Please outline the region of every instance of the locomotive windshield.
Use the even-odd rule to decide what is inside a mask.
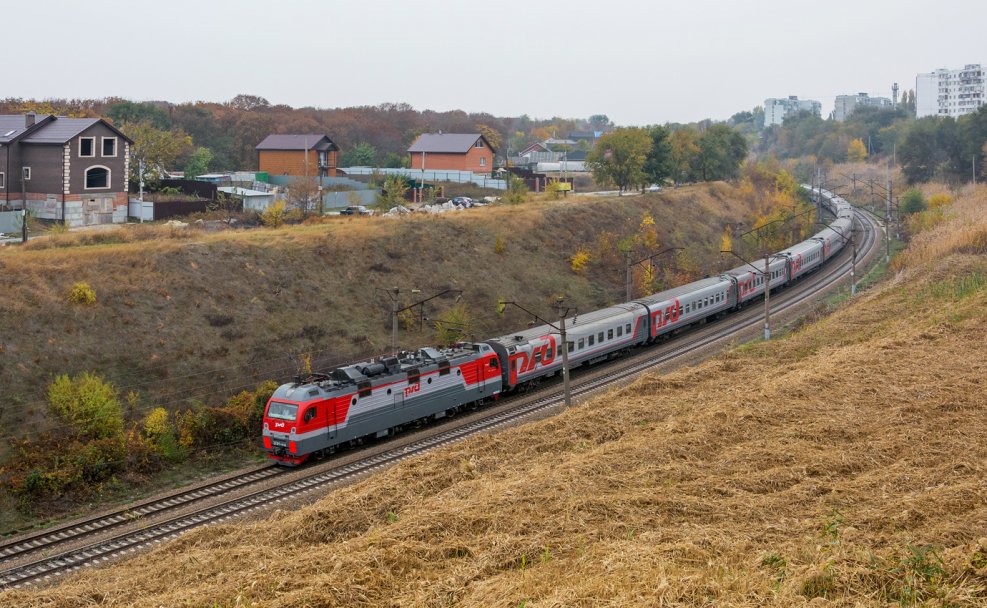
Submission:
[[[268,417],[285,420],[290,420],[294,421],[296,418],[298,407],[297,405],[275,401],[271,401],[268,411]]]

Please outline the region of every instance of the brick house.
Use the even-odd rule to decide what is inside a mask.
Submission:
[[[254,148],[257,150],[259,171],[275,175],[333,177],[337,177],[337,156],[339,148],[328,136],[317,134],[274,134],[267,137]]]
[[[496,152],[482,134],[457,134],[427,133],[419,136],[408,150],[412,169],[470,171],[481,174],[490,174],[493,169],[493,159]]]
[[[35,216],[43,219],[62,220],[70,227],[99,224],[126,222],[128,207],[128,178],[130,139],[106,121],[98,118],[70,118],[51,115],[39,117],[32,112],[25,115],[0,115],[0,207],[8,209],[22,209],[25,205]]]

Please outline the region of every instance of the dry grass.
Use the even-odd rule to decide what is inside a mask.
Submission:
[[[909,259],[894,282],[785,340],[745,347],[700,366],[664,377],[646,376],[633,385],[542,422],[480,438],[410,461],[295,512],[278,512],[261,523],[204,529],[120,566],[87,572],[51,589],[0,594],[0,604],[24,606],[267,606],[586,606],[915,605],[984,606],[987,602],[987,403],[983,392],[987,368],[987,286],[968,277],[987,275],[984,256],[958,253],[944,261]]]

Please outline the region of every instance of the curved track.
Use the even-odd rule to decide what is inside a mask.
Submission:
[[[327,462],[295,475],[285,476],[286,482],[250,492],[251,488],[287,471],[273,466],[258,467],[223,479],[110,513],[8,541],[0,547],[0,587],[20,587],[43,581],[173,538],[192,528],[238,516],[344,482],[408,458],[473,435],[502,427],[558,406],[563,398],[558,393],[558,378],[532,391],[502,400],[500,405],[468,418],[452,428],[437,428],[428,436],[363,457],[343,465]],[[688,331],[673,340],[641,350],[612,364],[573,370],[572,394],[577,397],[587,396],[649,369],[761,325],[763,314],[755,305]],[[818,293],[827,291],[848,277],[852,248],[846,247],[834,261],[772,296],[772,316],[811,301]],[[878,227],[873,218],[856,212],[856,220],[863,228],[864,241],[858,245],[858,256],[865,266],[879,251]],[[188,513],[174,515],[98,541],[82,545],[84,539],[178,511],[190,508]],[[196,509],[191,506],[211,499],[217,504]],[[29,561],[31,554],[44,556]],[[74,549],[58,550],[74,544]]]

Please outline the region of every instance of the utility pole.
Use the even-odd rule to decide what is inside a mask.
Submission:
[[[886,216],[885,230],[886,232],[886,263],[890,263],[890,225],[892,214],[892,183],[890,175],[890,166],[889,168],[887,182],[887,193]]]
[[[976,174],[976,166],[975,162],[976,160],[976,156],[975,154],[972,158],[971,162],[972,166],[972,181],[973,185],[976,185],[977,181]]]
[[[632,275],[631,252],[629,248],[625,253],[626,267],[625,288],[626,286],[626,301],[632,301]]]
[[[571,309],[564,307],[564,298],[558,298],[554,307],[559,317],[560,321],[559,327],[561,340],[562,358],[562,364],[564,396],[564,404],[566,409],[571,408],[570,378],[569,380],[568,345],[565,320]]]
[[[395,354],[399,351],[397,349],[398,333],[398,317],[399,301],[398,297],[400,291],[398,287],[394,287],[391,291],[392,309],[392,325],[391,348],[392,353]]]
[[[22,163],[21,178],[22,204],[22,243],[26,243],[28,237],[27,214],[26,180],[26,178],[28,173]]]
[[[766,255],[763,277],[765,283],[764,300],[764,340],[770,340],[771,336],[769,311],[770,291],[770,263],[771,257]]]

